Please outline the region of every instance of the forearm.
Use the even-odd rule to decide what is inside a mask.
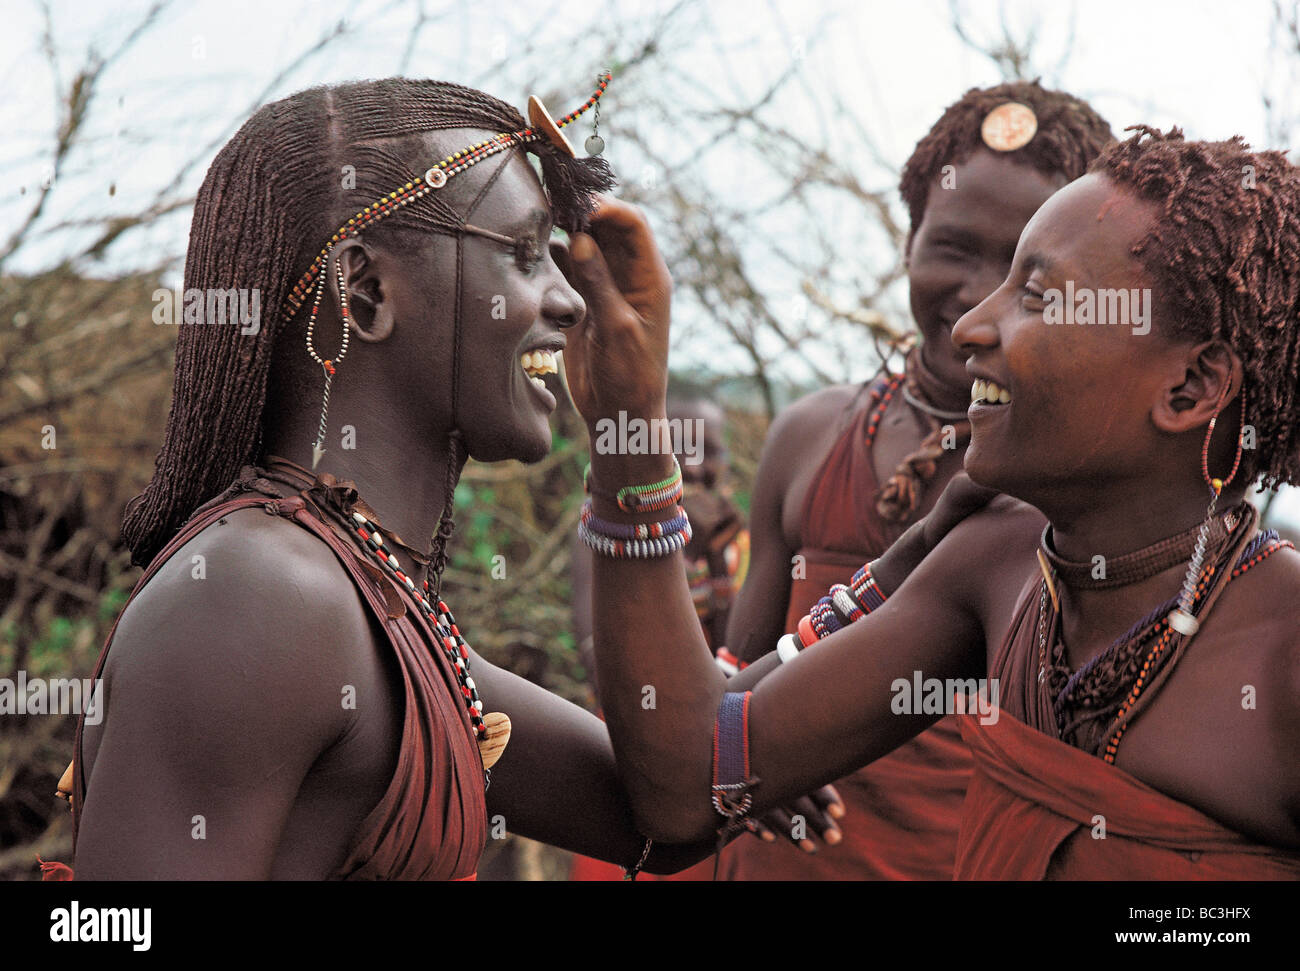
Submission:
[[[506,831],[626,867],[634,866],[642,854],[646,837],[640,832],[619,776],[606,725],[588,712],[471,653],[471,666],[487,709],[503,711],[511,718],[510,742],[493,768],[487,794],[490,838],[500,838]],[[645,866],[652,872],[671,872],[696,862],[713,850],[712,839],[697,846],[658,847]]]

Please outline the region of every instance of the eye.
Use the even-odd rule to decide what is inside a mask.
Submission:
[[[521,271],[527,273],[536,267],[545,254],[539,237],[534,233],[529,233],[516,238],[514,250],[516,262]]]
[[[959,241],[946,238],[940,238],[932,242],[931,248],[937,255],[949,258],[962,259],[967,258],[970,254],[969,248]]]
[[[1045,295],[1039,285],[1031,280],[1026,283],[1022,289],[1022,305],[1029,307],[1033,305],[1041,305],[1044,303]],[[1035,306],[1031,309],[1037,309],[1037,306]]]

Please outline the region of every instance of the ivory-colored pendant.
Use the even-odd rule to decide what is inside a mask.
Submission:
[[[981,135],[985,144],[992,149],[999,152],[1008,152],[1021,148],[1032,140],[1037,130],[1037,119],[1033,111],[1028,106],[1015,102],[1006,102],[991,110],[985,118],[981,126]]]
[[[501,712],[490,712],[483,715],[483,722],[486,730],[484,736],[478,739],[477,742],[484,769],[490,769],[497,762],[507,746],[511,731],[511,723],[507,715]]]
[[[545,106],[536,96],[530,96],[528,102],[528,113],[530,124],[534,130],[543,135],[553,144],[572,158],[577,158],[576,151],[567,138],[555,123]]]
[[[70,762],[60,779],[57,785],[56,792],[57,797],[67,800],[70,804],[72,798],[74,782],[74,762]]]

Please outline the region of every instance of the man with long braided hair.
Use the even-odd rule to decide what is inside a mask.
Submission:
[[[971,480],[1007,493],[951,530],[906,580],[870,569],[832,599],[836,631],[781,643],[782,664],[748,693],[732,693],[701,640],[676,556],[647,561],[607,560],[595,574],[596,634],[601,699],[619,760],[629,760],[629,796],[657,839],[697,839],[886,754],[954,708],[977,763],[962,811],[955,876],[980,879],[1297,879],[1300,871],[1300,670],[1292,605],[1300,595],[1300,554],[1271,531],[1260,532],[1247,489],[1300,481],[1300,172],[1280,151],[1253,152],[1240,140],[1197,142],[1145,128],[1103,152],[1086,175],[1056,193],[1028,220],[1006,279],[953,327],[952,342],[968,360],[972,437],[964,463]],[[566,356],[570,385],[588,423],[620,408],[642,417],[663,414],[658,362],[666,355],[668,306],[654,295],[657,267],[649,258],[627,287],[593,277],[580,288],[592,312],[571,336]],[[665,473],[661,457],[594,457],[596,481],[652,482]],[[654,724],[635,709],[635,685],[653,681],[661,690]],[[632,518],[596,494],[596,515]]]
[[[500,136],[526,127],[518,111],[490,96],[452,84],[394,79],[310,89],[260,109],[216,156],[197,198],[185,274],[186,289],[256,289],[269,312],[260,327],[182,326],[178,340],[173,403],[153,482],[128,508],[123,530],[137,563],[149,566],[99,659],[109,701],[101,725],[79,725],[74,777],[77,876],[84,878],[466,878],[475,872],[491,818],[510,830],[618,863],[671,869],[700,858],[713,844],[676,856],[658,849],[647,859],[616,777],[606,730],[595,717],[476,657],[438,599],[456,481],[466,458],[537,460],[549,450],[552,397],[540,379],[585,308],[547,250],[553,222],[577,232],[612,175],[600,159],[575,160],[547,141]],[[312,264],[323,240],[316,302],[293,282]],[[540,158],[545,190],[519,148],[521,143]],[[355,449],[340,446],[342,422],[353,427]],[[331,425],[322,437],[322,381]]]
[[[753,567],[732,615],[727,643],[747,661],[766,653],[782,633],[789,632],[834,582],[847,582],[856,568],[880,554],[931,507],[961,465],[971,429],[965,415],[970,381],[949,338],[955,320],[986,297],[1005,278],[1020,232],[1038,207],[1062,185],[1080,176],[1112,136],[1110,127],[1085,101],[1029,81],[966,91],[920,141],[904,167],[899,190],[911,216],[906,254],[911,310],[923,342],[906,355],[903,374],[881,374],[864,385],[841,385],[815,392],[786,409],[773,424],[758,471],[752,509]],[[723,870],[732,879],[951,879],[962,800],[972,765],[954,718],[948,718],[890,755],[835,784],[848,809],[844,844],[832,853],[807,856],[784,844],[740,840],[725,852]],[[1000,130],[996,123],[1009,112],[1037,127]],[[778,812],[772,826],[783,833],[790,825]]]

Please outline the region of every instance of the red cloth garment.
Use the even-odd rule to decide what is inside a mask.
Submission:
[[[487,836],[483,767],[454,672],[435,639],[435,633],[408,592],[364,560],[359,550],[343,535],[346,527],[320,518],[343,513],[332,508],[356,493],[344,487],[328,488],[319,482],[312,489],[282,498],[276,485],[261,476],[264,471],[245,468],[237,485],[249,494],[204,506],[153,560],[133,590],[132,599],[179,548],[206,526],[237,509],[261,507],[295,522],[325,541],[343,566],[385,634],[402,675],[404,712],[403,731],[396,769],[384,796],[360,825],[347,858],[332,878],[351,880],[455,880],[474,876]],[[87,786],[82,755],[83,719],[78,722],[75,745],[74,800],[74,844]],[[115,624],[96,666],[94,677],[101,677],[116,628]]]
[[[1049,702],[1037,679],[1037,604],[1039,577],[1029,579],[989,676],[998,678],[1004,705],[996,722],[985,724],[974,714],[955,716],[976,761],[959,835],[956,878],[988,880],[1235,880],[1300,879],[1300,854],[1260,844],[1096,757],[1060,740]],[[1105,838],[1093,838],[1100,821],[1103,816]]]
[[[784,841],[769,844],[744,836],[723,850],[723,877],[735,880],[816,880],[907,879],[952,880],[958,829],[972,762],[954,717],[949,715],[909,742],[866,767],[835,783],[848,811],[842,822],[843,842],[811,856]],[[805,578],[793,581],[785,626],[789,632],[834,582],[847,583],[856,569],[885,551],[910,523],[885,523],[874,508],[878,485],[872,462],[867,426],[884,384],[875,385],[869,400],[834,445],[812,481],[801,513]]]

